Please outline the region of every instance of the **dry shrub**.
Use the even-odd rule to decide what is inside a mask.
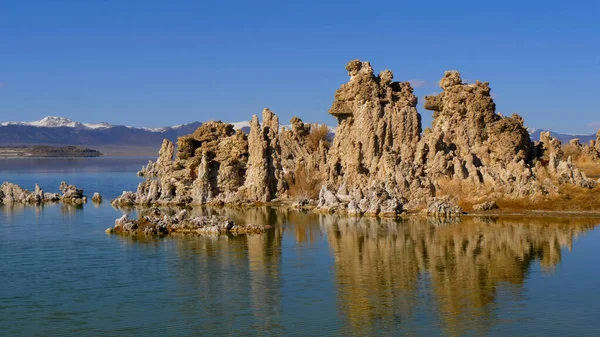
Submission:
[[[320,179],[318,174],[311,174],[305,165],[299,165],[293,173],[289,172],[284,176],[289,189],[290,196],[295,199],[318,199],[320,189],[323,181]]]
[[[594,179],[600,178],[600,160],[594,160],[589,156],[583,156],[574,161],[573,159],[573,164],[582,172],[586,174],[587,177]]]
[[[569,143],[562,146],[562,149],[564,154],[564,158],[572,157],[572,160],[576,160],[580,158],[583,154],[579,148],[575,145]]]
[[[319,147],[319,142],[323,140],[325,147],[329,148],[330,145],[327,137],[329,133],[329,129],[327,125],[315,123],[311,125],[311,129],[310,133],[308,137],[309,142],[313,150],[317,150]]]
[[[458,199],[458,205],[465,210],[471,210],[473,205],[487,200],[491,197],[488,192],[487,194],[481,186],[476,186],[467,181],[462,181],[447,179],[439,179],[437,182],[437,196],[449,196]],[[491,200],[495,200],[492,197]]]

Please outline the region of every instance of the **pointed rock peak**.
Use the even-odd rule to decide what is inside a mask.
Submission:
[[[351,79],[360,74],[366,74],[372,76],[373,74],[374,73],[370,63],[368,61],[362,62],[358,59],[351,61],[347,63],[346,68]]]
[[[393,77],[394,76],[392,71],[388,69],[382,70],[379,74],[380,83],[383,85],[388,85],[392,83]]]
[[[306,136],[310,133],[311,129],[311,125],[310,124],[306,124],[299,118],[294,116],[290,121],[291,129],[294,135],[301,136]]]
[[[258,115],[254,114],[251,119],[250,124],[251,129],[258,128],[260,128],[260,124]]]
[[[274,112],[267,108],[264,108],[262,112],[263,123],[263,127],[268,127],[276,132],[278,131],[279,127],[279,122],[278,118],[275,114]]]
[[[460,85],[463,84],[461,77],[459,72],[455,70],[449,70],[451,71],[446,71],[444,76],[440,81],[440,88],[445,89],[449,88],[456,85]]]

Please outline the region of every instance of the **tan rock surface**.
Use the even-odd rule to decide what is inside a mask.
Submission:
[[[284,182],[281,160],[281,148],[279,142],[279,121],[277,116],[269,109],[264,109],[262,113],[263,123],[261,127],[257,114],[253,116],[251,122],[251,128],[248,137],[248,149],[249,153],[248,166],[244,187],[245,198],[249,201],[267,202],[284,194],[287,189]]]
[[[425,108],[434,112],[432,126],[422,132],[421,117],[417,110],[417,99],[409,82],[396,82],[392,71],[384,70],[376,76],[369,62],[354,60],[346,65],[350,81],[337,89],[329,113],[339,121],[332,144],[325,136],[328,129],[305,123],[297,117],[292,118],[290,129],[281,129],[276,115],[268,109],[263,110],[261,123],[258,116],[253,116],[249,136],[234,130],[232,125],[219,122],[206,122],[194,134],[182,137],[177,142],[177,152],[173,160],[174,144],[165,140],[156,163],[151,163],[139,173],[149,179],[139,185],[137,193],[124,192],[113,204],[233,204],[271,201],[292,198],[299,207],[315,207],[324,212],[340,211],[358,215],[395,215],[405,210],[428,210],[433,213],[461,213],[455,202],[487,208],[486,200],[520,200],[538,201],[560,192],[562,184],[582,188],[594,188],[597,183],[578,170],[563,150],[559,141],[543,132],[539,143],[533,143],[525,127],[523,118],[516,114],[506,118],[497,112],[488,82],[464,83],[458,71],[448,71],[440,81],[441,94],[425,97]],[[580,149],[598,149],[600,145],[600,131],[596,141],[587,146],[571,144]]]
[[[87,201],[87,197],[83,195],[83,190],[78,188],[74,185],[70,185],[63,181],[60,185],[59,188],[63,194],[44,192],[37,183],[35,185],[35,189],[31,191],[24,189],[18,185],[8,182],[4,182],[0,187],[0,204],[40,204],[48,202],[62,202],[66,204],[72,204],[79,205],[83,204]]]

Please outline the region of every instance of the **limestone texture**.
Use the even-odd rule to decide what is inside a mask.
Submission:
[[[103,202],[103,198],[100,193],[96,192],[95,192],[92,197],[92,201],[95,203],[101,203]]]
[[[594,161],[599,160],[600,158],[600,146],[598,142],[598,139],[594,140],[590,140],[589,144],[582,144],[579,139],[576,138],[569,141],[568,147],[578,156],[584,156]],[[596,136],[600,137],[600,130]]]
[[[153,235],[165,235],[173,233],[190,233],[206,235],[232,234],[234,235],[263,233],[272,227],[269,225],[256,225],[252,224],[238,225],[232,220],[226,217],[220,216],[189,216],[186,210],[182,210],[177,213],[172,215],[166,214],[157,208],[151,208],[140,215],[139,219],[130,219],[126,214],[115,220],[115,224],[113,228],[109,228],[105,231],[110,234]]]
[[[56,193],[44,192],[37,183],[32,191],[27,190],[13,183],[5,182],[0,186],[0,204],[39,204],[46,203],[61,202],[66,204],[81,205],[87,202],[87,198],[83,193],[85,192],[73,185],[70,185],[63,181],[58,188],[63,194]]]
[[[334,139],[326,138],[327,129],[305,123],[299,118],[293,117],[289,127],[281,127],[277,116],[269,108],[262,111],[262,121],[256,114],[251,118],[249,135],[234,130],[232,125],[220,122],[206,122],[193,134],[179,138],[177,146],[165,139],[156,162],[151,162],[138,173],[147,178],[135,192],[127,192],[113,201],[113,205],[183,205],[198,204],[231,205],[289,201],[299,208],[313,208],[321,212],[345,212],[353,215],[394,216],[406,211],[424,211],[431,214],[447,215],[463,213],[457,203],[472,205],[477,209],[486,210],[492,207],[488,200],[519,200],[542,201],[561,192],[561,187],[567,185],[583,189],[596,188],[597,181],[587,178],[564,153],[561,142],[544,132],[539,142],[532,142],[522,117],[516,114],[506,117],[497,112],[488,82],[464,83],[458,71],[447,71],[439,82],[441,93],[425,97],[424,108],[433,112],[431,128],[422,130],[421,116],[417,110],[418,101],[409,82],[396,81],[390,69],[375,73],[370,63],[355,60],[346,64],[349,80],[336,91],[329,113],[338,121]],[[599,153],[600,131],[597,140],[586,146],[587,151]]]
[[[249,155],[243,193],[248,201],[268,202],[285,193],[286,189],[281,160],[281,148],[279,142],[279,121],[277,116],[273,112],[268,109],[264,109],[262,115],[263,123],[261,127],[257,114],[253,116],[250,125],[250,132],[248,136],[248,151]]]

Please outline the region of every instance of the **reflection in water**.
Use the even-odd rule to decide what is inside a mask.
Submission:
[[[504,283],[512,293],[517,296],[532,264],[537,260],[544,270],[550,270],[561,261],[561,247],[571,247],[574,238],[593,227],[592,221],[584,219],[504,218],[464,218],[461,223],[442,226],[433,226],[419,218],[410,218],[399,224],[391,220],[322,216],[321,223],[335,256],[341,310],[345,313],[354,331],[364,333],[375,327],[381,328],[394,326],[401,322],[403,329],[409,329],[417,308],[432,306],[422,301],[434,301],[434,309],[441,317],[444,331],[451,335],[462,335],[468,330],[484,335],[494,322],[494,305],[498,289]],[[430,288],[431,298],[423,295],[418,289],[425,287]]]
[[[598,219],[575,218],[509,217],[464,217],[460,222],[446,223],[426,218],[414,217],[399,220],[349,217],[303,213],[285,208],[220,209],[197,208],[189,210],[192,215],[224,215],[239,223],[271,224],[275,227],[263,235],[237,236],[200,236],[181,234],[158,239],[149,237],[120,237],[124,245],[141,244],[154,254],[165,253],[164,267],[173,280],[166,289],[174,302],[167,305],[189,326],[199,326],[213,334],[237,333],[244,334],[248,328],[260,335],[280,335],[290,331],[289,311],[300,296],[285,287],[296,274],[290,274],[289,246],[284,249],[284,235],[299,247],[325,241],[333,258],[332,271],[333,283],[337,286],[330,292],[337,301],[338,314],[332,312],[328,320],[340,319],[338,333],[357,335],[380,335],[384,333],[414,335],[422,334],[424,326],[447,335],[456,336],[467,334],[486,335],[501,323],[498,311],[500,301],[519,303],[526,298],[524,283],[536,267],[550,274],[561,261],[561,248],[571,249],[574,239],[593,228]],[[314,323],[306,321],[300,329],[305,329]],[[304,315],[295,308],[290,310],[296,315]],[[316,268],[308,263],[305,268]]]
[[[24,213],[26,210],[33,209],[38,218],[42,213],[44,208],[44,204],[38,204],[26,205],[19,203],[8,203],[6,204],[0,204],[0,211],[7,220],[7,222],[11,222],[12,219],[17,216]]]
[[[83,206],[81,205],[64,204],[60,203],[54,203],[38,204],[34,203],[30,204],[14,203],[9,203],[5,204],[0,204],[0,213],[9,221],[18,215],[23,214],[27,211],[33,210],[35,213],[37,219],[42,215],[45,208],[52,207],[59,207],[61,213],[65,216],[70,216],[74,215],[83,211]]]
[[[259,235],[229,235],[199,236],[191,234],[175,234],[166,238],[122,236],[122,240],[154,244],[161,242],[174,243],[178,259],[169,265],[178,282],[174,296],[185,299],[180,309],[180,314],[191,325],[197,325],[200,320],[205,330],[215,333],[235,330],[243,334],[247,333],[235,317],[244,317],[249,310],[253,317],[251,330],[266,332],[270,334],[281,335],[282,308],[281,279],[280,275],[283,226],[276,226],[266,233]],[[237,223],[267,223],[278,224],[283,217],[281,213],[270,208],[236,209],[194,208],[189,211],[191,216],[210,215],[221,215],[230,217]],[[194,261],[196,268],[190,268],[189,260]],[[187,261],[184,265],[177,261]],[[176,210],[163,209],[167,212]],[[134,210],[139,213],[140,209]]]

